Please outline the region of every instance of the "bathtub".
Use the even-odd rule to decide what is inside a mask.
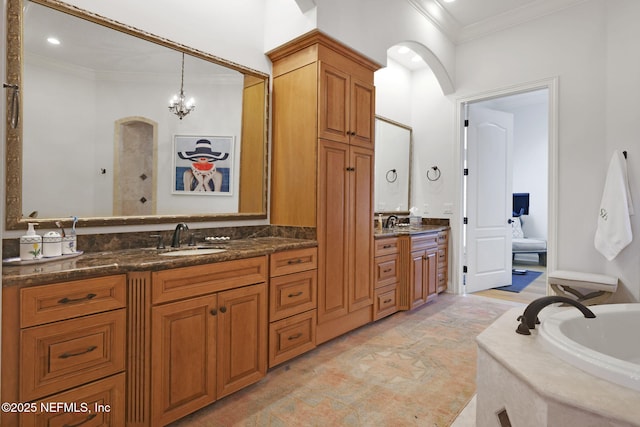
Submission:
[[[545,349],[564,361],[586,372],[619,385],[640,391],[640,303],[632,304],[613,304],[593,306],[588,307],[596,314],[596,319],[587,319],[576,309],[568,308],[543,318],[538,336]]]

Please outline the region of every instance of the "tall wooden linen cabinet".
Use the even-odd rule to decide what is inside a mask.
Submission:
[[[318,31],[312,31],[268,53],[273,63],[273,110],[272,171],[270,216],[272,224],[316,228],[318,243],[318,305],[316,342],[321,343],[370,322],[372,318],[373,290],[373,192],[375,91],[372,74],[380,66]]]

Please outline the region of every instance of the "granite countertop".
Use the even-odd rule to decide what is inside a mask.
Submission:
[[[378,229],[375,230],[374,236],[377,240],[378,238],[391,237],[405,235],[411,235],[424,233],[444,231],[449,229],[449,226],[443,225],[421,225],[417,226],[397,226],[391,229],[382,229],[382,232]]]
[[[159,253],[177,249],[169,248],[161,250],[154,248],[128,249],[126,250],[85,253],[77,257],[26,265],[2,265],[2,286],[26,286],[70,280],[75,280],[95,276],[126,273],[130,271],[152,271],[246,258],[287,250],[317,247],[317,242],[313,240],[278,237],[259,237],[234,240],[208,245],[201,245],[197,247],[208,247],[226,249],[225,252],[192,256],[159,256]],[[184,246],[180,249],[189,249]]]

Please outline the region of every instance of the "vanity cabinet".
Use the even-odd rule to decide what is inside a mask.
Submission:
[[[374,320],[380,319],[398,311],[397,304],[399,288],[398,284],[399,278],[399,272],[398,237],[380,239],[375,241],[375,257],[374,261],[375,289],[374,311],[373,316]]]
[[[17,421],[18,413],[4,413],[2,424],[27,426],[44,425],[78,425],[90,422],[94,425],[125,426],[124,412],[126,341],[126,275],[115,275],[103,277],[21,288],[11,287],[3,289],[3,381],[2,390],[3,402],[34,402],[38,410],[27,412],[22,410]],[[40,410],[48,402],[66,402],[70,410]]]
[[[398,281],[397,306],[398,310],[410,310],[420,306],[436,297],[438,293],[444,292],[447,288],[448,252],[447,246],[448,242],[448,230],[420,232],[408,235],[397,236],[398,270]],[[376,239],[376,246],[380,245],[387,239]]]
[[[373,72],[380,66],[317,31],[313,31],[268,53],[273,63],[273,132],[271,206],[271,224],[316,228],[318,239],[318,299],[316,341],[321,343],[370,322],[373,304],[373,241],[374,101]]]
[[[151,343],[151,426],[165,425],[261,379],[267,373],[267,256],[152,272]]]
[[[437,246],[435,238],[423,238],[412,238],[411,247],[410,288],[410,309],[415,308],[425,303],[432,297],[436,295],[437,279]]]
[[[269,368],[291,359],[316,347],[317,295],[317,248],[311,248],[307,249],[293,250],[275,253],[270,256],[270,279],[269,292],[270,296],[269,311]]]

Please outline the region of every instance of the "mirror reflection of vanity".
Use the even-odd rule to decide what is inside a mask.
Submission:
[[[408,214],[410,206],[410,192],[412,128],[376,115],[375,126],[376,149],[375,164],[375,213],[381,213]]]
[[[80,224],[90,226],[144,224],[182,221],[205,221],[266,218],[267,174],[266,134],[268,75],[138,30],[54,0],[7,0],[7,82],[19,86],[19,109],[13,110],[10,96],[6,96],[8,112],[17,111],[17,127],[7,120],[6,195],[6,229],[26,229],[26,221],[50,227],[57,220],[69,221],[70,216],[80,216]],[[178,147],[176,136],[191,138],[193,146],[200,139],[211,140],[213,152],[220,153],[213,162],[223,182],[215,192],[199,193],[182,191],[177,182],[182,178],[182,169],[190,167],[177,153],[195,152],[195,147]],[[195,109],[182,119],[168,110],[169,99],[180,90],[182,80],[186,98],[195,98]],[[48,43],[47,38],[54,36],[60,41],[58,45]]]

